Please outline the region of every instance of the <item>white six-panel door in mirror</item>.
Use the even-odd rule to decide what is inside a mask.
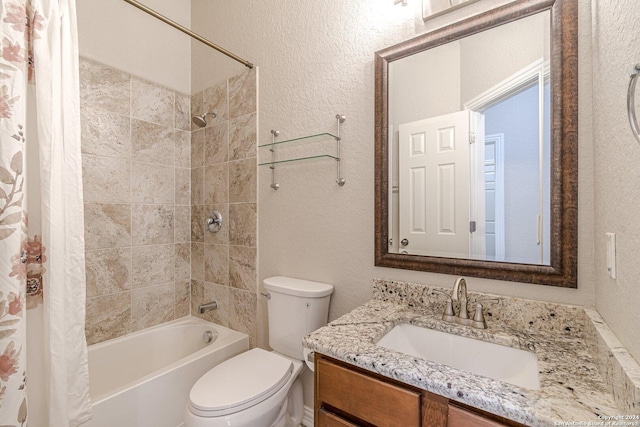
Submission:
[[[400,151],[399,160],[399,194],[401,210],[400,220],[400,232],[401,246],[407,253],[421,255],[468,257],[469,251],[468,213],[469,209],[469,151],[467,146],[469,142],[469,111],[462,111],[403,124],[399,128]]]

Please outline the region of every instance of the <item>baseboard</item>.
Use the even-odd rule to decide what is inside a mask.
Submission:
[[[305,427],[314,427],[314,409],[305,405],[304,408],[304,415],[301,424]]]

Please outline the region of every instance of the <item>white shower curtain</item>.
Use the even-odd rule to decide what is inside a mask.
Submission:
[[[70,427],[79,425],[90,418],[86,341],[84,334],[85,302],[84,235],[81,170],[78,57],[75,0],[2,0],[1,19],[2,56],[0,60],[0,187],[0,353],[0,411],[0,426],[27,426],[29,410],[44,411],[48,427]],[[25,387],[30,368],[26,364],[26,334],[37,334],[42,341],[43,354],[35,356],[44,360],[43,400],[47,408],[29,408]],[[25,322],[25,302],[28,309],[43,310],[43,322]],[[34,83],[35,105],[27,107],[27,82]],[[39,161],[26,155],[26,145],[38,144]],[[27,123],[27,110],[36,108],[37,123]],[[27,224],[27,199],[29,207],[29,220]]]

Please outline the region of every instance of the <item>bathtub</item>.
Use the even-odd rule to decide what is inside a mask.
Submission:
[[[249,346],[248,335],[193,317],[186,317],[125,336],[89,346],[88,355],[93,418],[82,427],[177,427],[182,425],[183,412],[187,402],[190,389],[197,379],[214,366],[229,358],[247,350]],[[208,344],[204,342],[203,335],[207,330],[212,332],[213,340]]]

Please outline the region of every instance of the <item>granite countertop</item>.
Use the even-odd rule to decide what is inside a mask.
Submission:
[[[481,330],[441,321],[445,298],[434,293],[434,287],[375,279],[374,284],[374,299],[305,337],[303,344],[306,348],[382,375],[446,397],[473,407],[531,426],[567,425],[587,425],[603,421],[603,417],[638,414],[640,394],[628,396],[615,396],[616,388],[602,378],[602,369],[608,369],[598,364],[598,351],[602,352],[603,345],[595,339],[595,329],[600,320],[596,312],[577,307],[500,297],[496,306],[485,310],[488,328]],[[404,323],[424,327],[534,352],[538,356],[540,390],[527,389],[377,346],[376,342],[396,325]],[[618,385],[636,392],[637,385],[623,371],[624,383]],[[634,360],[625,359],[633,377],[640,378],[640,370]],[[488,295],[469,293],[470,304]],[[631,421],[630,425],[640,425],[639,420]]]

